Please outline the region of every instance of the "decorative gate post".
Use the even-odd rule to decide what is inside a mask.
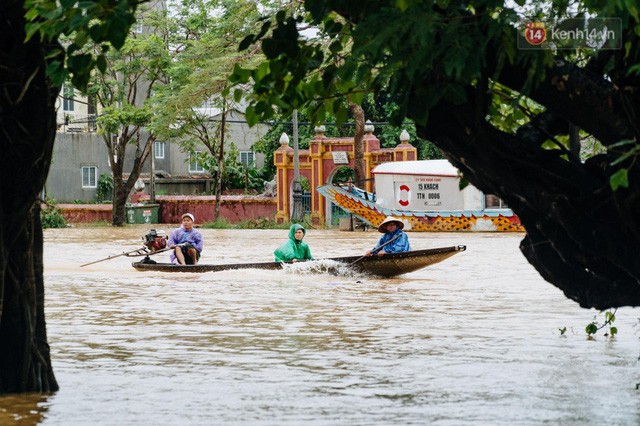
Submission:
[[[288,145],[289,139],[287,135],[283,133],[279,140],[281,145],[274,153],[274,163],[277,169],[277,173],[276,177],[277,181],[277,200],[278,198],[277,211],[275,217],[276,223],[282,223],[289,220],[289,201],[290,197],[289,190],[289,177],[287,171],[293,166],[289,166],[290,160],[293,154],[293,149]]]
[[[323,225],[326,220],[327,201],[314,189],[325,184],[335,169],[343,166],[354,167],[354,137],[334,138],[328,138],[324,136],[325,126],[319,126],[315,128],[316,134],[310,141],[308,150],[299,150],[300,168],[300,174],[305,176],[310,183],[311,197],[311,222],[315,225]],[[409,134],[404,130],[400,137],[400,144],[393,148],[380,148],[380,141],[373,135],[374,127],[369,120],[365,126],[365,134],[363,139],[365,168],[366,178],[371,178],[373,168],[382,163],[393,161],[407,161],[417,159],[417,149],[409,144]],[[289,138],[284,132],[280,138],[281,146],[274,153],[274,163],[277,169],[276,179],[277,183],[277,212],[274,218],[278,224],[290,220],[291,186],[294,176],[294,149],[289,146]],[[364,188],[371,193],[374,189],[372,180],[369,180],[363,184],[358,182],[358,186]],[[337,165],[337,159],[342,159]]]

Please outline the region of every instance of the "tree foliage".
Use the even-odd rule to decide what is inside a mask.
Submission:
[[[241,48],[260,43],[268,61],[253,69],[237,67],[232,78],[236,84],[253,84],[248,115],[254,121],[270,119],[279,110],[305,109],[312,122],[321,122],[330,113],[342,124],[347,116],[341,97],[366,93],[390,95],[397,106],[389,120],[398,126],[406,119],[414,120],[419,138],[433,141],[451,162],[462,171],[466,179],[485,192],[498,195],[510,205],[528,231],[520,249],[546,280],[563,290],[566,296],[586,307],[606,308],[627,305],[640,305],[640,266],[636,254],[640,248],[640,172],[637,118],[640,108],[640,47],[638,7],[631,1],[607,2],[599,0],[553,1],[524,7],[524,1],[466,0],[352,2],[347,0],[305,0],[303,9],[279,11],[260,31],[246,38]],[[539,50],[518,49],[518,37],[527,22],[593,17],[619,18],[621,49],[599,49],[587,45],[570,48],[556,43]],[[569,143],[577,135],[593,146],[603,146],[584,162]],[[301,37],[300,29],[311,26],[317,29],[318,37]]]
[[[127,199],[140,175],[144,164],[156,139],[152,124],[155,116],[151,101],[154,91],[158,86],[166,83],[168,78],[165,70],[171,62],[166,21],[167,12],[160,2],[154,2],[145,5],[138,10],[138,16],[141,32],[131,31],[120,49],[102,53],[102,46],[97,43],[87,43],[86,52],[104,60],[104,66],[100,67],[101,72],[92,73],[86,94],[96,101],[100,113],[96,123],[107,147],[113,179],[113,210],[112,225],[121,226],[126,222],[125,208]],[[133,155],[127,156],[127,151],[133,151]],[[126,180],[124,172],[129,172]],[[132,156],[132,161],[125,161]]]
[[[225,159],[225,150],[229,150],[227,115],[238,107],[231,97],[223,93],[229,86],[228,78],[237,64],[255,64],[262,60],[259,49],[238,52],[237,46],[246,35],[255,30],[260,17],[260,9],[270,9],[269,1],[186,0],[176,5],[168,21],[173,60],[166,68],[169,79],[166,85],[158,89],[154,102],[156,117],[153,128],[162,138],[177,141],[184,151],[194,152],[196,147],[204,146],[207,150],[201,161],[216,180],[215,197],[220,197],[225,185],[230,183],[232,175],[237,175],[238,163],[235,157]],[[220,203],[216,203],[215,219],[218,219]],[[251,179],[245,175],[245,184]],[[225,172],[227,166],[232,169]]]

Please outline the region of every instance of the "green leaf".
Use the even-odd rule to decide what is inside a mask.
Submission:
[[[612,336],[613,336],[618,333],[618,329],[615,327],[611,327],[610,330]]]
[[[74,40],[74,44],[80,47],[84,46],[88,37],[88,36],[87,32],[80,30],[82,31],[77,31],[76,36]]]
[[[357,91],[359,92],[354,92],[350,94],[349,95],[349,99],[353,102],[358,105],[361,105],[365,95],[364,91]]]
[[[408,0],[396,0],[396,7],[397,7],[403,12],[407,10],[410,4]]]
[[[229,78],[232,83],[239,83],[243,84],[248,82],[252,74],[253,71],[241,68],[237,63],[234,66],[233,72]]]
[[[610,178],[610,184],[611,188],[615,191],[620,187],[628,188],[629,184],[628,179],[628,169],[624,168],[619,170],[614,174]]]
[[[52,75],[59,70],[62,64],[61,61],[57,60],[53,60],[47,67],[46,72],[47,75]]]
[[[597,331],[597,327],[595,323],[589,323],[591,324],[587,325],[586,330],[587,334],[590,335],[595,334]]]
[[[247,35],[240,43],[238,49],[238,51],[242,51],[245,50],[250,47],[254,40],[254,35]]]
[[[73,7],[71,6],[74,6],[76,2],[76,0],[60,0],[60,2],[61,6],[65,9],[69,9]]]
[[[25,26],[26,33],[25,42],[29,41],[34,34],[39,30],[42,24],[40,23],[27,23]]]
[[[250,106],[247,107],[245,111],[245,115],[247,120],[247,124],[251,127],[257,123],[258,122],[258,118],[254,111],[254,107],[250,105]]]
[[[331,112],[335,115],[337,116],[338,112],[342,107],[343,109],[343,99],[341,98],[336,98],[331,105],[331,110],[328,111]]]
[[[25,15],[25,19],[28,21],[30,21],[37,17],[39,14],[38,10],[34,8],[30,8]]]
[[[98,56],[96,60],[96,64],[101,73],[105,73],[105,72],[107,68],[107,63],[106,58],[104,54],[102,54]]]
[[[336,112],[335,110],[336,126],[340,126],[346,122],[348,115],[348,110],[345,106],[340,106]]]
[[[339,53],[343,48],[342,44],[339,40],[335,40],[329,47],[329,51],[335,55]]]
[[[236,102],[240,102],[244,94],[244,91],[240,89],[235,89],[233,95],[234,101]]]
[[[469,182],[464,176],[460,175],[459,188],[460,192],[461,191],[469,185]]]

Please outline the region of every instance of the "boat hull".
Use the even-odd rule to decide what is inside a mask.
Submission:
[[[320,272],[334,272],[347,265],[352,270],[363,273],[384,277],[392,277],[415,271],[425,267],[442,261],[456,254],[466,250],[466,246],[453,246],[448,247],[397,253],[387,253],[382,256],[373,255],[369,257],[355,256],[319,259],[317,263],[321,266],[316,270]],[[180,265],[165,263],[150,263],[145,260],[131,264],[134,268],[140,271],[181,272],[201,273],[243,269],[261,269],[274,270],[281,269],[292,262],[272,262],[237,264],[207,265],[203,264],[195,265]],[[333,265],[322,260],[334,261]]]
[[[397,210],[385,208],[370,200],[366,200],[335,185],[324,185],[316,189],[320,194],[338,206],[363,220],[376,228],[380,225],[387,216],[393,216],[399,218],[405,224],[404,231],[455,231],[524,232],[525,230],[518,217],[513,214],[505,215],[499,212],[469,212],[465,211],[449,212],[425,212]]]

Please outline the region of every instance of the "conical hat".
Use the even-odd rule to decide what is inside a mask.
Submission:
[[[396,218],[392,216],[389,216],[385,218],[385,220],[378,226],[378,231],[385,234],[386,230],[382,227],[387,224],[392,222],[396,222],[398,227],[402,230],[404,228],[404,224],[401,220]]]

